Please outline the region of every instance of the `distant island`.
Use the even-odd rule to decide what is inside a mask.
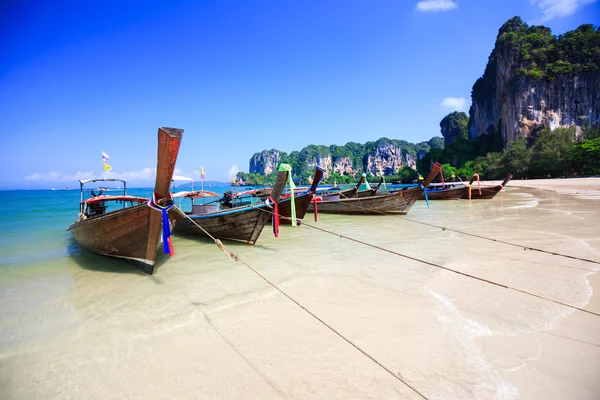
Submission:
[[[483,75],[473,84],[469,114],[454,111],[440,121],[440,137],[416,144],[397,139],[382,138],[374,142],[327,146],[311,145],[289,154],[273,149],[254,154],[250,160],[248,173],[239,172],[236,179],[253,184],[273,183],[278,163],[291,164],[295,177],[305,180],[312,174],[316,165],[325,169],[325,182],[355,182],[357,174],[367,173],[371,177],[385,176],[388,181],[411,181],[417,178],[417,171],[427,174],[434,162],[442,162],[444,175],[454,174],[469,179],[475,172],[485,179],[498,179],[510,172],[517,178],[538,178],[600,174],[600,29],[588,23],[559,36],[554,36],[549,28],[542,26],[527,26],[520,17],[513,17],[500,27],[495,43]]]

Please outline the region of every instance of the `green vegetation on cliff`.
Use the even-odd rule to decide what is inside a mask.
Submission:
[[[383,138],[363,144],[353,142],[349,142],[342,146],[336,145],[326,146],[309,144],[300,151],[294,151],[288,154],[284,152],[279,152],[280,163],[286,163],[291,165],[294,177],[306,182],[309,177],[313,175],[315,164],[324,167],[330,162],[330,174],[326,181],[328,183],[348,183],[357,181],[355,176],[367,171],[369,155],[373,156],[378,153],[378,149],[390,144],[400,148],[403,161],[407,155],[416,160],[419,152],[428,152],[432,147],[439,148],[443,147],[443,138],[435,137],[428,142],[423,142],[415,144],[402,140]],[[267,177],[251,169],[250,173],[238,172],[238,177],[249,183],[255,185],[275,182],[276,173],[271,173]],[[399,170],[397,174],[388,176],[387,181],[398,180],[407,180],[411,177],[417,177],[416,172],[407,167]],[[263,166],[261,160],[276,150],[266,151],[256,154],[251,158],[257,160],[254,165]],[[355,174],[335,172],[333,167],[336,162],[344,168],[351,169]]]
[[[453,173],[464,179],[469,179],[474,173],[478,173],[483,179],[500,179],[510,172],[517,178],[541,178],[580,175],[589,175],[600,174],[600,130],[588,126],[583,128],[580,135],[576,135],[577,127],[559,128],[551,131],[548,127],[538,132],[527,140],[521,138],[510,143],[504,151],[494,148],[493,140],[485,142],[482,138],[489,138],[486,134],[474,141],[459,141],[447,146],[444,150],[432,149],[418,164],[420,171],[426,171],[433,161],[443,163],[445,175]]]
[[[468,115],[463,112],[456,111],[449,114],[442,119],[440,123],[441,132],[443,137],[444,137],[445,143],[452,143],[458,140],[468,140],[468,125],[469,119]]]
[[[542,26],[529,26],[522,21],[520,17],[514,17],[507,21],[500,29],[496,44],[500,49],[517,55],[517,61],[520,67],[517,71],[517,75],[521,77],[530,77],[535,79],[544,78],[551,80],[557,75],[578,73],[584,71],[594,72],[600,70],[600,28],[595,28],[590,24],[584,24],[575,29],[557,37],[552,34],[550,28]]]
[[[487,179],[503,178],[509,171],[517,178],[524,177],[537,178],[600,173],[600,155],[598,143],[598,97],[596,84],[600,70],[600,28],[587,24],[559,36],[553,36],[549,28],[542,26],[528,26],[517,16],[507,21],[500,29],[492,52],[483,75],[473,86],[470,120],[462,113],[451,113],[440,122],[441,132],[446,140],[444,149],[432,149],[418,164],[418,169],[423,172],[435,161],[443,163],[445,173],[455,173],[465,179],[476,173]],[[547,127],[554,123],[550,117],[540,115],[557,112],[561,128],[551,130]],[[527,88],[531,95],[524,100],[521,86]],[[465,121],[468,126],[466,133],[462,129]],[[522,123],[523,129],[514,127]],[[501,117],[507,118],[504,125]],[[578,77],[582,79],[572,79],[567,77]]]

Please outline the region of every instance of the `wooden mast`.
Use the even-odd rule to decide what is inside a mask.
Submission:
[[[164,206],[172,201],[169,190],[183,133],[183,129],[160,127],[158,131],[157,169],[154,193],[157,204]],[[146,259],[150,260],[154,260],[158,244],[162,234],[161,226],[162,214],[153,209],[149,216],[148,233],[148,239],[146,251]]]

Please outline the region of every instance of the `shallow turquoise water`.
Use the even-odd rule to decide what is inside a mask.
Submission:
[[[0,244],[0,267],[24,267],[28,265],[34,265],[67,257],[73,252],[80,250],[79,246],[73,239],[67,228],[77,219],[81,194],[80,190],[16,190],[12,191],[0,191],[0,230],[2,237]],[[152,188],[128,188],[127,195],[146,197],[152,196]],[[249,190],[250,187],[233,188],[229,186],[215,187],[206,187],[205,190],[210,190],[222,195],[226,190],[239,191]],[[174,203],[185,211],[191,211],[191,201],[183,199],[176,199]],[[104,195],[116,195],[123,194],[120,190],[105,191]],[[180,186],[177,190],[190,190]],[[89,198],[89,191],[84,196]]]
[[[379,398],[400,398],[406,388],[395,381],[382,381],[382,373],[366,358],[270,286],[256,273],[260,274],[384,364],[406,377],[430,398],[501,399],[532,398],[527,391],[541,385],[578,392],[577,398],[591,398],[598,390],[596,346],[600,326],[588,316],[559,305],[433,267],[432,263],[581,307],[591,307],[592,286],[587,278],[597,271],[596,266],[433,227],[437,225],[492,238],[591,259],[600,257],[598,203],[508,186],[507,190],[490,201],[471,201],[417,202],[408,216],[348,216],[321,214],[316,224],[311,214],[300,227],[283,226],[277,239],[266,229],[255,246],[229,242],[223,243],[254,269],[232,260],[209,240],[200,237],[174,236],[175,257],[159,254],[158,271],[150,277],[122,260],[99,256],[80,248],[66,229],[78,216],[79,190],[0,192],[0,305],[0,397],[9,399],[52,398],[190,398],[204,389],[205,398],[244,398],[222,394],[225,387],[245,393],[271,393],[261,376],[290,398]],[[130,195],[148,196],[152,189],[131,189]],[[575,379],[563,371],[585,371]],[[231,187],[208,188],[221,193]],[[259,398],[282,398],[278,393]],[[558,370],[560,375],[542,372]]]
[[[20,190],[18,191],[0,191],[0,229],[3,239],[0,244],[0,266],[5,267],[24,266],[57,259],[68,256],[73,249],[70,232],[66,230],[72,222],[76,220],[79,210],[80,190]],[[151,189],[130,189],[127,194],[146,197],[151,194]]]

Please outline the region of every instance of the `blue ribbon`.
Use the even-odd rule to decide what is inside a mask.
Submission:
[[[428,209],[429,207],[429,205],[427,193],[427,190],[421,183],[420,186],[423,190],[423,192]]]
[[[168,211],[173,205],[173,204],[163,207],[155,203],[153,195],[149,203],[149,206],[154,209],[162,212],[162,224],[163,244],[163,248],[164,254],[170,254],[169,239],[171,235],[170,226],[168,215]]]

